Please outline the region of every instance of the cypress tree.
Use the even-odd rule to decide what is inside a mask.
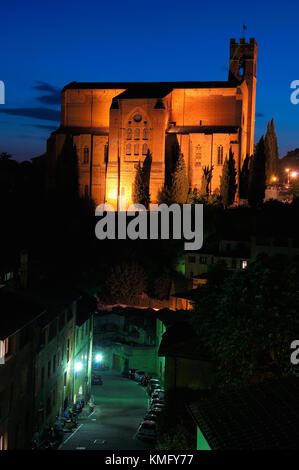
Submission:
[[[257,207],[261,206],[264,200],[265,196],[266,183],[265,162],[265,147],[264,140],[263,135],[255,147],[254,154],[250,161],[249,170],[248,200],[250,207]]]
[[[142,204],[148,209],[150,202],[150,194],[149,190],[150,182],[151,158],[150,150],[148,150],[147,154],[142,167],[139,160],[136,171],[134,184],[133,186],[132,199],[134,204]]]
[[[142,204],[143,196],[144,192],[143,183],[143,179],[142,168],[139,160],[137,166],[134,183],[133,185],[132,200],[134,204]]]
[[[183,154],[180,151],[175,166],[174,171],[172,177],[172,183],[171,187],[172,197],[173,201],[177,203],[182,204],[186,203],[188,193],[189,189],[189,185],[186,172],[186,168]]]
[[[244,160],[241,171],[240,175],[239,186],[239,195],[241,199],[248,199],[248,188],[249,168],[250,156],[247,154],[245,159]]]
[[[278,176],[279,168],[279,161],[278,148],[277,139],[274,127],[274,121],[272,117],[272,120],[268,122],[266,135],[265,136],[265,150],[266,180],[266,184],[270,184],[272,180],[273,176]]]
[[[223,170],[221,178],[220,191],[221,196],[224,207],[227,207],[234,203],[237,185],[236,182],[236,173],[234,156],[230,148],[229,155],[229,159],[226,158],[223,166]]]

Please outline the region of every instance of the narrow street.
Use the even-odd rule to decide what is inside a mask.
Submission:
[[[119,372],[111,371],[101,373],[103,380],[103,385],[94,385],[92,391],[95,401],[95,408],[92,414],[88,416],[88,408],[87,404],[79,416],[78,427],[72,434],[65,434],[64,441],[59,448],[60,450],[141,450],[153,448],[153,444],[137,439],[135,435],[140,422],[146,413],[147,409],[147,396],[144,388],[134,381],[122,377]]]

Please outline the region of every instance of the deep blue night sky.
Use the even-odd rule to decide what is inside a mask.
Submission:
[[[299,31],[298,24],[299,4],[291,1],[277,2],[254,1],[248,2],[219,1],[203,2],[186,0],[184,2],[164,0],[117,2],[51,0],[42,2],[11,1],[1,5],[0,80],[4,81],[6,88],[6,102],[0,106],[0,152],[7,151],[20,161],[44,153],[46,146],[46,140],[52,130],[59,125],[59,90],[70,81],[158,81],[227,80],[229,52],[229,38],[241,38],[243,22],[247,25],[246,38],[255,37],[258,42],[257,96],[255,141],[266,131],[267,120],[274,118],[280,152],[280,156],[299,146],[299,105],[292,105],[290,101],[290,82],[299,78]]]

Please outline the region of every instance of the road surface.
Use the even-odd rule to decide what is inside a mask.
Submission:
[[[72,434],[65,434],[64,441],[58,450],[143,450],[153,448],[153,444],[145,441],[141,441],[136,438],[136,432],[139,424],[147,410],[147,396],[144,388],[134,381],[122,377],[119,372],[111,371],[107,371],[100,373],[103,377],[103,385],[94,385],[92,391],[95,401],[95,408],[93,413],[88,415],[87,404],[79,417],[78,426]]]

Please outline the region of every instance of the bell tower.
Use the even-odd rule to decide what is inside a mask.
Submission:
[[[246,153],[250,155],[253,153],[254,143],[255,106],[256,96],[256,81],[257,59],[257,43],[254,38],[250,38],[249,43],[246,43],[245,38],[241,38],[238,44],[235,39],[230,39],[230,50],[229,73],[229,81],[235,82],[238,81],[241,83],[245,80],[247,84],[248,88],[247,124],[247,140]]]

